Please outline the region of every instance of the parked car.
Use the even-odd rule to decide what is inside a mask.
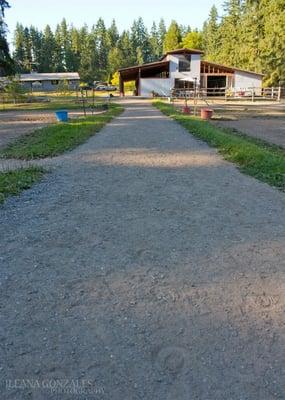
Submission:
[[[118,89],[114,86],[104,85],[99,85],[95,87],[95,90],[100,91],[114,91]]]

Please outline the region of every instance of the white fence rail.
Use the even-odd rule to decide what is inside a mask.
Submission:
[[[172,98],[189,99],[201,99],[219,97],[219,98],[223,97],[227,100],[249,100],[253,101],[260,100],[265,100],[280,101],[281,97],[285,90],[280,87],[256,88],[253,87],[249,88],[238,88],[240,89],[226,88],[207,88],[187,89],[172,89]]]

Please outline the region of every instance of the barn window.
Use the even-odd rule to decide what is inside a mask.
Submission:
[[[191,69],[191,55],[189,54],[187,54],[185,55],[179,59],[179,72],[189,72]]]

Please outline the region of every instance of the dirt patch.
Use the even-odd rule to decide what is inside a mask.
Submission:
[[[232,128],[236,129],[241,132],[251,136],[285,148],[285,117],[283,118],[245,118],[237,120],[223,120],[211,121],[216,125],[221,127]]]
[[[0,112],[0,147],[3,147],[12,141],[23,135],[27,134],[37,129],[48,125],[48,124],[56,122],[55,115],[53,111],[49,112],[42,112],[34,111],[28,112],[14,111],[10,111],[6,112]],[[73,117],[81,115],[83,113],[76,111],[70,113],[70,116]]]
[[[204,107],[209,107],[214,110],[214,116],[212,122],[217,126],[235,129],[245,134],[285,148],[285,103],[271,103],[231,102],[207,100],[209,104],[207,105],[201,101],[198,104],[196,114],[200,116],[200,109]],[[174,102],[178,107],[182,107],[184,101]],[[193,113],[194,107],[192,101],[189,102],[190,109]]]

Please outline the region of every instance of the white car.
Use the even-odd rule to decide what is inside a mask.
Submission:
[[[95,90],[100,91],[114,91],[118,89],[114,86],[100,85],[99,85],[95,87]]]

